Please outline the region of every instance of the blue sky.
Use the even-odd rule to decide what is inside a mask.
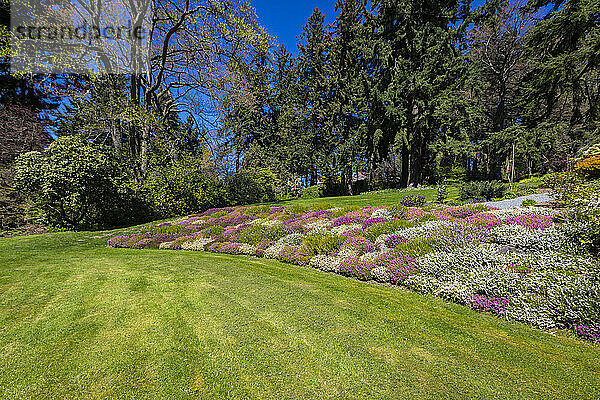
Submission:
[[[266,27],[267,31],[277,39],[278,43],[285,44],[288,50],[297,54],[297,42],[296,37],[300,35],[303,27],[306,23],[314,8],[318,7],[320,11],[324,13],[326,17],[326,23],[330,23],[334,21],[335,17],[334,8],[335,0],[251,0],[252,5],[256,10],[261,24]]]
[[[271,35],[275,36],[279,44],[285,44],[288,50],[296,55],[297,51],[297,41],[296,37],[300,35],[302,30],[314,8],[318,7],[321,12],[325,14],[326,18],[325,23],[333,23],[337,14],[334,10],[335,0],[250,0],[257,13],[259,20]],[[473,5],[477,6],[483,3],[485,0],[474,0]]]

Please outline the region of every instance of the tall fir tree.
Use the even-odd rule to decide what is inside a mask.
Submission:
[[[436,110],[448,107],[448,103],[460,100],[459,90],[463,84],[467,75],[466,65],[460,47],[463,40],[470,1],[444,0],[429,0],[420,2],[389,0],[375,0],[372,4],[374,12],[373,25],[376,66],[373,73],[373,88],[376,94],[376,115],[382,120],[374,126],[375,147],[379,149],[380,157],[399,135],[402,146],[402,173],[400,182],[402,186],[423,184],[431,170],[431,157],[429,146],[441,129],[442,120]]]

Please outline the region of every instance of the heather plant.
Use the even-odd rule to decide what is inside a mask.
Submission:
[[[426,238],[416,238],[414,239],[399,243],[394,247],[397,252],[401,254],[406,254],[415,257],[421,256],[433,252],[436,248],[437,243],[434,239]]]
[[[347,239],[346,237],[328,234],[321,234],[317,235],[308,236],[302,241],[302,245],[306,248],[308,254],[315,255],[324,255],[333,253],[339,251],[342,245]]]
[[[415,274],[418,270],[418,266],[417,262],[414,258],[409,255],[402,255],[398,257],[391,259],[387,267],[389,279],[392,284],[400,284],[404,281],[410,276]]]
[[[284,245],[280,250],[276,258],[281,261],[284,262],[297,265],[308,265],[311,256],[304,247],[300,247],[294,246]]]
[[[405,219],[405,215],[407,207],[401,204],[397,204],[399,205],[393,205],[387,208],[387,209],[394,219],[395,218]]]
[[[239,242],[257,245],[261,240],[266,239],[276,241],[289,234],[289,229],[283,225],[273,226],[272,227],[261,225],[248,225],[237,233],[237,238]]]
[[[338,218],[350,213],[361,210],[359,206],[351,205],[353,206],[345,206],[340,208],[334,209],[332,214],[332,218]]]
[[[348,258],[341,261],[339,265],[339,273],[347,276],[354,277],[361,280],[369,280],[371,277],[371,270],[375,267],[375,263],[371,261],[366,260],[362,260],[359,258]]]
[[[354,235],[348,237],[341,247],[341,250],[347,249],[359,255],[379,250],[378,246],[365,237],[360,235]]]
[[[270,212],[270,206],[266,205],[261,205],[263,206],[259,206],[247,207],[243,208],[239,211],[243,214],[252,216],[256,216],[260,214],[269,214]]]
[[[471,306],[474,309],[482,311],[489,312],[500,315],[504,314],[510,302],[510,298],[502,297],[492,297],[484,295],[475,294],[469,298]]]
[[[224,233],[225,229],[223,226],[210,226],[210,227],[203,229],[201,232],[204,237],[210,238],[214,238],[218,237]]]
[[[377,239],[380,235],[387,234],[391,234],[400,230],[408,228],[415,225],[413,222],[401,219],[393,220],[381,223],[368,227],[365,233],[366,237],[373,241]]]
[[[401,204],[407,207],[422,207],[426,204],[426,200],[424,196],[420,195],[415,195],[411,194],[406,196],[400,200],[400,204]]]

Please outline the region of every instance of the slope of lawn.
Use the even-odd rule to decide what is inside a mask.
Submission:
[[[0,399],[113,398],[126,399],[251,398],[276,399],[314,398],[389,399],[463,398],[500,399],[600,398],[600,346],[567,337],[556,336],[437,299],[385,286],[377,286],[307,268],[257,258],[182,251],[106,249],[106,238],[85,231],[0,240]]]
[[[393,205],[398,204],[401,199],[409,195],[422,196],[429,202],[436,200],[436,188],[424,188],[422,189],[403,190],[401,189],[391,189],[379,191],[367,192],[359,195],[351,196],[345,196],[329,197],[309,199],[298,199],[281,202],[275,204],[286,205],[292,205],[296,204],[305,205],[310,205],[322,203],[328,203],[335,207],[340,207],[352,205],[361,206],[384,205]],[[448,186],[448,200],[456,200],[458,197],[458,188],[454,186]]]

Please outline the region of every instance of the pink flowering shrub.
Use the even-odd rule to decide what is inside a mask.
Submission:
[[[475,309],[480,311],[489,312],[500,315],[504,314],[506,310],[510,303],[510,298],[506,297],[494,297],[483,295],[476,294],[470,297],[471,308]]]
[[[532,230],[549,228],[552,224],[552,217],[547,215],[531,214],[525,214],[517,216],[511,218],[506,221],[507,224],[519,225],[523,226],[528,229]]]
[[[297,265],[308,265],[311,255],[306,252],[305,249],[294,246],[284,246],[279,253],[277,259],[283,262],[289,263]]]
[[[357,278],[361,280],[366,280],[370,279],[371,275],[371,271],[375,266],[375,262],[368,260],[362,260],[356,257],[352,257],[343,260],[339,266],[339,270],[340,274]]]
[[[392,284],[399,284],[401,283],[410,276],[415,274],[418,270],[418,265],[416,259],[408,255],[401,255],[394,257],[390,254],[382,257],[390,257],[388,261],[387,268],[389,279]],[[377,261],[382,262],[383,260],[379,260]]]

